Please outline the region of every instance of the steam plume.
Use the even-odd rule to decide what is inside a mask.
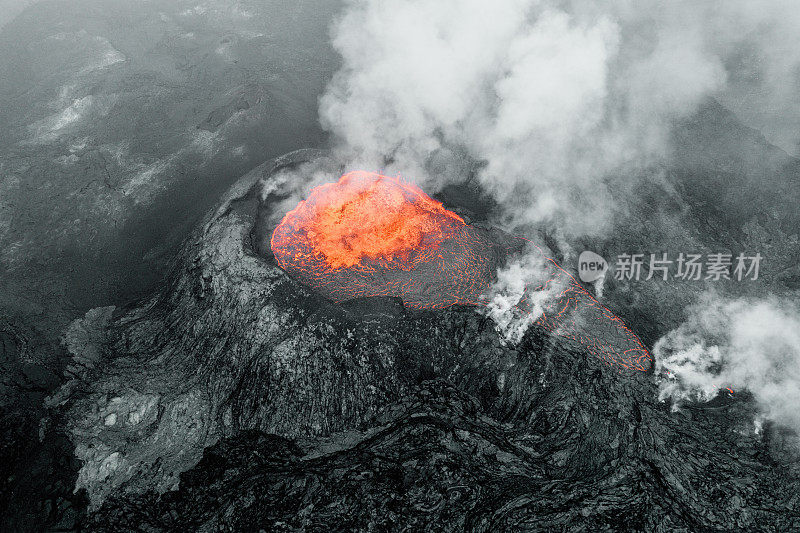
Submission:
[[[708,400],[726,387],[749,390],[767,417],[800,430],[800,414],[796,408],[800,403],[800,310],[797,306],[774,299],[755,300],[745,299],[723,299],[713,295],[706,295],[702,301],[691,309],[687,321],[658,341],[654,349],[658,370],[668,375],[661,383],[661,399],[671,398],[679,402],[683,400]]]
[[[800,58],[789,42],[800,21],[785,2],[604,2],[601,9],[591,2],[447,0],[352,0],[333,30],[334,44],[344,62],[320,102],[321,123],[339,139],[342,152],[354,166],[401,174],[434,190],[448,172],[426,173],[431,157],[466,157],[486,163],[479,178],[505,209],[512,226],[551,220],[568,236],[600,233],[607,229],[614,206],[606,181],[630,179],[634,171],[668,155],[668,132],[673,120],[691,114],[702,99],[710,95],[731,103],[758,85],[760,98],[750,98],[754,110],[788,98],[785,82]],[[763,78],[747,74],[756,66],[764,73]],[[785,58],[775,52],[784,43]],[[792,144],[782,132],[774,136]]]
[[[486,314],[494,320],[497,329],[506,343],[515,344],[521,341],[526,331],[542,314],[548,302],[564,289],[564,280],[560,279],[548,285],[546,289],[532,292],[528,289],[543,284],[548,278],[551,267],[542,254],[528,253],[522,255],[497,272],[497,279],[489,289],[487,297]],[[526,288],[529,303],[520,307],[520,303],[526,294]]]

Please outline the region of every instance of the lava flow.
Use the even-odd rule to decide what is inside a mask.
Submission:
[[[520,247],[522,240],[466,224],[463,219],[413,185],[379,174],[358,171],[345,174],[338,182],[318,186],[292,211],[288,212],[272,234],[271,247],[278,265],[296,278],[337,302],[367,296],[392,296],[401,298],[408,308],[445,308],[456,304],[479,305],[492,280],[493,274],[508,254]],[[543,290],[556,285],[562,288],[537,319],[536,324],[552,333],[579,343],[588,351],[608,363],[629,369],[649,370],[653,358],[635,334],[620,319],[591,296],[574,278],[551,259],[546,259],[552,264],[550,280],[533,290]],[[530,298],[522,298],[519,308],[533,310]]]

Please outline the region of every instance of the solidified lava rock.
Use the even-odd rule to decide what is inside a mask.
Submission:
[[[87,529],[101,531],[417,530],[454,531],[540,530],[592,531],[597,530],[693,531],[714,530],[795,530],[799,528],[797,458],[776,431],[753,432],[751,404],[743,394],[674,412],[657,400],[657,387],[647,372],[621,372],[591,354],[583,343],[535,323],[517,346],[504,345],[490,320],[469,306],[413,311],[396,298],[367,298],[335,304],[286,274],[267,255],[262,240],[270,203],[283,193],[259,194],[282,169],[337,166],[318,152],[302,151],[278,159],[246,175],[184,246],[162,291],[131,309],[97,308],[72,325],[65,339],[74,357],[71,382],[49,400],[62,408],[81,467],[76,488],[85,488],[92,503]],[[620,340],[619,331],[582,320],[576,332],[612,345]],[[562,310],[569,315],[580,311],[575,306]]]

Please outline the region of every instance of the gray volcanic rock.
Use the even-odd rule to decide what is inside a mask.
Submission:
[[[467,306],[437,311],[408,311],[395,298],[366,299],[338,305],[317,295],[278,269],[261,247],[270,198],[261,196],[263,185],[284,169],[302,166],[336,168],[322,153],[302,150],[274,160],[246,175],[188,240],[160,293],[130,309],[97,308],[73,324],[66,338],[74,359],[70,380],[49,402],[62,407],[81,467],[77,483],[91,498],[90,528],[100,531],[217,530],[590,530],[787,530],[800,528],[796,461],[773,428],[756,435],[751,425],[753,408],[744,394],[675,412],[659,401],[650,373],[618,371],[571,342],[533,326],[518,346],[504,345],[490,320]],[[614,344],[611,331],[589,332]]]
[[[675,152],[669,162],[644,171],[634,191],[621,186],[613,191],[621,206],[612,230],[607,235],[572,246],[598,252],[612,264],[619,254],[643,253],[647,263],[650,254],[669,253],[669,258],[675,260],[679,253],[730,253],[735,258],[740,252],[749,255],[759,253],[764,257],[757,280],[685,281],[672,278],[665,282],[657,278],[641,282],[606,278],[605,299],[613,309],[625,309],[625,317],[646,344],[651,344],[686,320],[685,309],[696,302],[699,295],[712,291],[732,297],[757,297],[772,294],[791,301],[797,299],[800,286],[800,211],[796,208],[800,200],[800,160],[767,143],[762,134],[742,124],[733,113],[713,100],[707,100],[696,113],[673,131]]]
[[[70,529],[65,510],[75,482],[72,451],[56,417],[51,417],[41,401],[63,383],[63,372],[71,357],[60,343],[66,327],[92,307],[118,305],[154,292],[177,248],[219,198],[243,173],[275,156],[302,146],[323,144],[326,135],[317,121],[317,100],[339,63],[328,37],[329,22],[339,2],[166,1],[86,0],[21,2],[0,0],[0,323],[0,531],[41,531],[51,527]]]
[[[199,465],[181,476],[180,490],[160,496],[152,492],[137,498],[113,498],[92,518],[91,529],[106,531],[145,531],[191,529],[206,531],[370,531],[374,530],[487,531],[569,531],[634,530],[641,531],[792,530],[799,519],[790,509],[791,498],[775,499],[776,487],[756,484],[765,474],[752,459],[737,460],[699,446],[725,444],[725,440],[700,442],[702,434],[653,436],[664,427],[648,424],[638,417],[655,414],[636,409],[633,424],[620,419],[606,427],[605,435],[614,434],[614,440],[580,438],[581,433],[597,432],[598,426],[585,421],[603,413],[595,409],[553,409],[549,413],[557,424],[524,430],[512,423],[501,423],[486,413],[474,398],[439,380],[428,381],[397,405],[369,430],[336,438],[334,448],[327,442],[306,447],[278,436],[247,431],[207,449]],[[698,448],[688,456],[676,455],[685,449],[675,443],[682,438]],[[728,481],[717,476],[735,472],[738,478]],[[596,444],[591,449],[582,446],[588,439]]]
[[[242,174],[271,158],[299,147],[323,143],[325,136],[317,121],[316,103],[338,62],[328,40],[328,23],[338,3],[294,2],[282,6],[269,2],[211,0],[200,5],[172,1],[74,0],[36,2],[0,30],[0,246],[0,328],[12,327],[29,339],[29,358],[0,358],[5,379],[0,380],[0,403],[7,408],[31,387],[49,392],[57,385],[66,359],[58,344],[66,325],[92,307],[124,302],[150,294],[162,279],[175,250],[204,215]],[[41,404],[37,397],[21,404]]]

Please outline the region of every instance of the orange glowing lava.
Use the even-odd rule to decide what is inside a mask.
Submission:
[[[421,189],[398,179],[367,172],[352,172],[342,176],[338,182],[326,184],[313,189],[309,197],[285,216],[272,238],[272,250],[293,252],[292,261],[324,260],[331,269],[365,266],[365,262],[395,263],[396,267],[402,267],[412,254],[424,249],[436,249],[448,235],[464,225],[464,221],[425,194]],[[291,259],[286,254],[276,253],[277,262],[283,266]],[[289,241],[300,238],[305,241],[301,247],[293,247]],[[314,257],[302,257],[311,253]]]
[[[308,198],[287,214],[272,234],[271,247],[278,265],[297,279],[337,302],[360,297],[383,296],[400,297],[407,307],[417,309],[439,309],[455,305],[480,305],[497,269],[510,254],[520,250],[527,240],[470,225],[415,186],[394,178],[367,172],[351,172],[341,177],[338,182],[322,185],[312,190]],[[556,285],[562,288],[535,322],[541,329],[583,346],[587,352],[618,368],[645,371],[652,367],[652,356],[633,332],[552,259],[546,258],[551,263],[549,280],[532,292]],[[524,312],[533,312],[534,306],[527,296],[517,305]]]

